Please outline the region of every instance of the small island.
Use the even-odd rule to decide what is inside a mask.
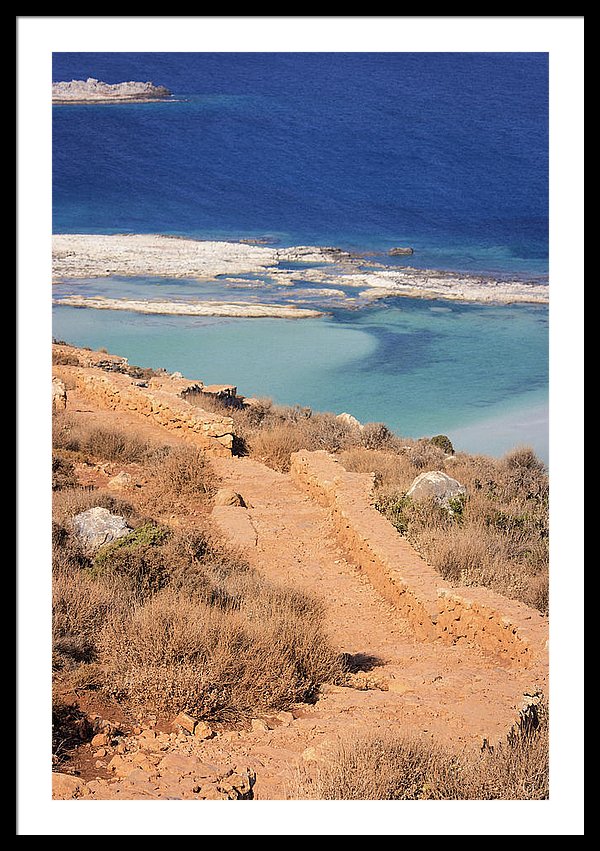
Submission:
[[[171,92],[165,87],[155,85],[151,82],[136,82],[132,81],[113,84],[105,83],[94,78],[89,78],[85,80],[73,80],[69,82],[56,82],[52,84],[52,103],[111,103],[115,102],[126,103],[134,103],[163,101],[171,96]]]

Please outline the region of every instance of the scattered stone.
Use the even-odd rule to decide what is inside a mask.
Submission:
[[[108,509],[98,506],[89,509],[75,516],[72,521],[74,530],[77,536],[86,549],[93,551],[103,545],[126,535],[132,531],[122,516],[110,513]]]
[[[178,727],[191,734],[194,733],[194,729],[198,721],[186,713],[181,712],[173,722],[173,726],[176,728]]]
[[[151,779],[148,772],[146,772],[141,766],[131,770],[127,775],[123,782],[128,787],[136,789],[151,791],[156,788],[156,784]]]
[[[142,740],[152,741],[156,739],[157,735],[155,731],[151,729],[143,729],[139,735]]]
[[[414,254],[414,249],[411,247],[393,247],[388,252],[388,256],[405,256]]]
[[[54,377],[52,381],[52,411],[58,411],[65,410],[67,406],[67,393],[65,384],[61,379]]]
[[[131,763],[125,761],[121,755],[115,754],[109,762],[106,768],[118,776],[123,777],[131,770]]]
[[[217,492],[214,498],[214,504],[221,506],[236,506],[247,507],[244,499],[240,494],[228,488],[220,488]]]
[[[357,671],[359,672],[349,673],[346,676],[345,686],[358,690],[374,690],[389,691],[389,685],[387,679],[378,675],[363,671]]]
[[[80,798],[85,795],[90,793],[89,787],[80,778],[70,775],[58,772],[52,772],[52,798],[64,800]]]
[[[390,678],[388,681],[388,691],[394,693],[399,694],[403,694],[414,690],[412,686],[403,679],[395,678]]]
[[[106,748],[102,747],[101,746],[94,754],[93,752],[93,757],[96,758],[101,758],[106,756],[107,752]]]
[[[228,798],[227,793],[219,791],[217,787],[211,783],[207,785],[202,787],[199,796],[201,800],[227,800]]]
[[[156,763],[149,755],[139,752],[133,756],[133,761],[137,767],[137,769],[141,770],[148,774],[154,773],[156,768]],[[128,777],[130,776],[131,772],[129,772]]]
[[[261,733],[268,732],[269,728],[268,724],[262,719],[257,719],[255,718],[251,720],[251,728],[253,732],[257,733]]]
[[[307,748],[303,751],[302,756],[303,760],[307,762],[317,762],[322,761],[322,757],[314,746],[312,746]]]
[[[280,721],[283,726],[289,726],[294,720],[294,716],[292,712],[286,711],[281,711],[277,713],[276,718]]]
[[[406,494],[406,496],[416,500],[424,500],[432,498],[436,499],[439,504],[448,507],[450,500],[460,496],[464,496],[467,492],[465,487],[456,480],[441,471],[430,471],[422,473],[416,477]]]
[[[178,774],[180,776],[193,775],[199,777],[205,777],[215,773],[216,767],[202,762],[198,757],[177,752],[173,752],[165,755],[158,764],[158,768],[161,775],[168,773]]]
[[[131,488],[133,485],[133,479],[131,475],[125,471],[121,471],[119,474],[109,480],[107,487],[114,490],[125,490]]]
[[[199,721],[196,726],[194,730],[194,736],[199,739],[204,740],[212,738],[215,734],[209,724],[204,721]]]
[[[183,376],[181,372],[177,371],[171,373],[171,378],[174,379],[183,379]]]
[[[218,786],[220,791],[226,793],[229,799],[246,799],[252,797],[251,792],[255,779],[254,773],[249,771],[241,773],[230,773],[223,779],[219,781]]]
[[[93,747],[101,747],[109,744],[109,736],[104,733],[98,733],[92,738],[91,743]]]
[[[239,738],[240,738],[240,734],[236,731],[227,731],[222,733],[220,737],[224,742],[231,742]]]
[[[96,760],[95,765],[96,768],[101,768],[106,767],[106,763],[100,760]]]

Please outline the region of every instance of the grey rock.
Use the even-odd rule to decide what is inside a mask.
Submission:
[[[339,420],[349,426],[361,429],[361,430],[365,427],[354,416],[346,412],[344,412],[335,417]]]
[[[84,547],[90,551],[94,551],[103,545],[126,535],[132,531],[122,516],[113,514],[107,509],[102,507],[93,507],[75,516],[72,521],[73,529]]]
[[[67,405],[67,394],[65,384],[61,379],[54,377],[52,381],[52,409],[56,411],[61,410],[65,410]]]
[[[406,496],[416,500],[422,500],[434,498],[442,505],[448,508],[450,500],[457,497],[467,495],[466,487],[442,471],[430,471],[422,473],[416,477],[406,494]]]
[[[397,247],[389,249],[388,256],[400,256],[411,255],[414,253],[414,249],[410,247]]]
[[[214,504],[220,506],[237,506],[246,507],[246,502],[240,494],[228,488],[221,488],[216,492],[214,499]]]
[[[110,479],[107,485],[109,489],[118,490],[124,490],[133,487],[134,483],[131,475],[125,471],[121,471],[118,475]]]

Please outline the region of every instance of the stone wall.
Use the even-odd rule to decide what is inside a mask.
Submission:
[[[190,389],[201,390],[203,382],[193,382],[177,376],[163,375],[153,376],[147,381],[140,381],[123,372],[113,371],[93,365],[108,357],[116,366],[127,364],[124,359],[87,352],[83,353],[77,349],[68,349],[70,358],[80,358],[81,367],[70,363],[60,363],[53,368],[54,375],[62,378],[86,398],[108,409],[123,410],[149,418],[155,423],[187,440],[213,456],[230,456],[233,440],[233,421],[230,417],[203,410],[182,398],[181,394]]]
[[[432,568],[372,505],[373,480],[371,475],[348,472],[334,457],[323,451],[301,451],[292,454],[291,475],[296,484],[331,512],[336,537],[350,561],[366,573],[374,587],[409,621],[418,638],[452,644],[462,643],[477,647],[506,665],[539,667],[547,674],[548,654],[548,621],[536,610],[480,587],[452,587]]]

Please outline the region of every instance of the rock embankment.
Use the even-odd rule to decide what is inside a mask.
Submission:
[[[163,100],[171,96],[171,92],[163,86],[157,86],[150,82],[137,82],[131,81],[114,84],[108,84],[93,78],[87,78],[87,80],[73,80],[69,82],[64,81],[52,83],[52,99],[53,103],[102,102],[143,102]]]
[[[366,574],[373,585],[409,622],[420,640],[473,646],[508,666],[531,670],[533,679],[546,680],[548,661],[548,624],[539,612],[480,587],[450,587],[416,552],[410,545],[372,505],[372,478],[370,474],[347,472],[334,456],[322,451],[292,453],[291,476],[296,485],[330,511],[336,539],[351,560]]]
[[[214,456],[230,456],[233,443],[233,421],[230,417],[203,410],[201,406],[192,404],[184,398],[191,391],[202,396],[204,384],[199,381],[189,381],[175,374],[154,375],[146,381],[141,381],[122,371],[126,364],[126,359],[83,350],[54,343],[53,350],[55,377],[67,380],[73,386],[86,398],[108,409],[127,411],[152,420],[156,424],[176,434]],[[219,387],[211,386],[207,389],[210,396],[219,395]],[[226,390],[233,389],[227,384]]]

